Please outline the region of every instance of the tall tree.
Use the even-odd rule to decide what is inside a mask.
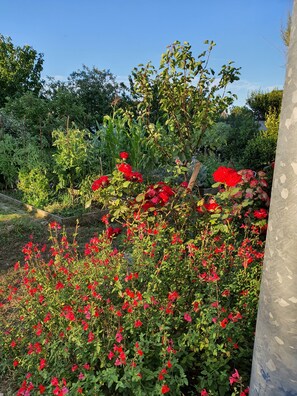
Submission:
[[[254,113],[257,120],[264,121],[272,110],[274,112],[278,115],[280,113],[283,93],[284,90],[274,89],[269,92],[264,92],[260,90],[252,92],[247,100],[248,105]]]
[[[43,55],[39,53],[30,46],[26,45],[22,47],[13,45],[10,37],[5,37],[0,34],[0,107],[3,107],[8,98],[19,96],[29,91],[38,94],[42,86],[41,78],[41,74],[43,67]]]
[[[108,70],[100,70],[95,67],[91,69],[84,65],[83,66],[82,70],[74,71],[68,78],[68,82],[64,85],[78,98],[78,102],[83,106],[87,117],[85,121],[88,128],[92,130],[96,128],[96,123],[101,123],[104,116],[111,113],[113,104],[120,95],[120,93],[122,86],[116,82],[116,77]]]
[[[297,0],[294,0],[294,5],[288,60],[277,147],[268,230],[262,279],[254,350],[250,392],[252,396],[258,395],[267,396],[297,395],[297,349],[296,345],[297,333],[297,257],[296,253],[297,239],[297,214],[296,191],[297,165],[297,97],[296,93],[297,77]]]
[[[141,65],[133,70],[133,92],[138,98],[138,117],[146,124],[151,136],[164,151],[165,155],[178,155],[181,160],[185,162],[190,161],[196,153],[205,132],[219,116],[223,112],[232,104],[235,97],[231,92],[227,90],[229,84],[239,79],[239,68],[233,67],[233,62],[229,62],[221,67],[221,69],[217,74],[209,65],[209,59],[215,45],[213,41],[205,41],[208,48],[196,57],[192,53],[191,46],[188,42],[182,43],[177,41],[168,47],[166,52],[162,56],[159,68],[155,68],[150,62],[146,65]],[[161,119],[161,123],[166,126],[162,131],[155,129],[151,122],[156,119],[156,113]]]

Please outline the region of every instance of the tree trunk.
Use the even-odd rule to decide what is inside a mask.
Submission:
[[[253,359],[250,389],[250,395],[270,396],[297,395],[297,0],[294,1],[291,36],[282,106],[274,174],[270,212],[259,303]]]

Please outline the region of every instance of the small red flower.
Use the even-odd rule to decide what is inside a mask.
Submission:
[[[88,337],[88,341],[89,343],[93,341],[95,337],[93,333],[91,332],[89,332]]]
[[[54,386],[58,386],[59,382],[58,378],[57,377],[53,377],[51,381],[51,385]]]
[[[192,322],[192,319],[190,315],[188,314],[190,313],[185,313],[184,315],[184,319],[188,322]]]
[[[20,364],[19,363],[18,360],[14,360],[13,362],[13,366],[16,367]]]
[[[254,211],[253,214],[255,218],[260,219],[265,219],[268,215],[267,210],[265,208],[261,208],[259,209]]]
[[[41,384],[38,386],[38,387],[40,394],[43,394],[45,392],[46,388],[46,387]]]
[[[93,191],[95,191],[101,188],[107,187],[109,183],[109,179],[108,176],[101,176],[100,178],[94,181],[91,187]]]
[[[239,381],[240,377],[240,376],[237,370],[235,369],[233,374],[229,377],[229,381],[232,386],[234,384],[232,383],[237,383]]]
[[[228,319],[226,318],[224,319],[220,322],[220,326],[223,328],[225,328],[228,323]]]
[[[126,160],[129,156],[130,155],[126,152],[120,152],[119,156],[121,157],[119,158]]]
[[[169,389],[168,385],[164,384],[161,389],[161,393],[164,394],[168,393],[170,391],[170,387]]]
[[[136,320],[134,324],[134,326],[135,328],[140,327],[141,327],[143,323],[139,320]]]
[[[46,359],[42,358],[41,360],[40,358],[39,369],[40,370],[41,370],[45,368],[46,364]]]

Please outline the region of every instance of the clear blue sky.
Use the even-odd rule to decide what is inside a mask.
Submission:
[[[286,25],[288,13],[292,10],[293,0],[122,0],[0,0],[0,34],[11,37],[14,44],[22,46],[28,44],[38,51],[44,54],[44,67],[43,76],[55,76],[59,78],[65,78],[72,72],[81,68],[83,63],[89,67],[95,66],[101,69],[108,69],[121,80],[126,81],[132,69],[140,63],[146,63],[151,60],[155,66],[159,66],[160,56],[174,40],[187,41],[192,45],[193,53],[198,54],[205,48],[203,43],[206,39],[215,41],[217,45],[212,55],[211,66],[218,70],[221,65],[230,60],[235,61],[235,65],[242,68],[240,81],[230,86],[231,91],[237,94],[239,98],[236,104],[243,105],[248,94],[255,89],[270,90],[275,87],[283,88],[285,73],[285,49],[280,36],[281,27]]]

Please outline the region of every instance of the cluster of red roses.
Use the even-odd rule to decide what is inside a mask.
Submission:
[[[139,182],[139,183],[143,182],[143,178],[141,173],[132,170],[132,166],[125,162],[129,155],[127,152],[121,152],[119,156],[123,161],[122,163],[118,164],[117,163],[117,168],[124,176],[126,180],[134,182]],[[93,182],[92,187],[91,187],[93,191],[95,191],[101,188],[107,187],[110,182],[109,177],[105,175],[103,176]]]
[[[142,209],[145,211],[152,207],[156,207],[157,205],[162,206],[163,206],[168,202],[170,197],[174,195],[175,195],[175,193],[171,187],[169,186],[164,182],[159,182],[154,185],[149,186],[145,193],[145,201],[143,205],[142,204]]]

